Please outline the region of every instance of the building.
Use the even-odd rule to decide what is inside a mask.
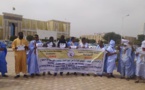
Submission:
[[[128,40],[133,43],[134,43],[134,40],[135,42],[137,38],[136,37],[128,36],[123,36],[124,39]]]
[[[84,38],[96,40],[97,43],[99,43],[97,42],[101,40],[104,41],[103,36],[106,34],[104,33],[94,33],[94,35],[82,35],[81,38],[86,37]]]
[[[70,37],[70,22],[67,22],[55,20],[44,21],[29,19],[24,18],[22,17],[24,16],[15,14],[7,13],[3,13],[3,15],[0,15],[0,39],[7,40],[12,36],[17,36],[18,32],[22,31],[23,32],[25,36],[30,35],[38,34],[39,36],[40,32],[39,35],[37,32],[41,30],[45,31],[45,33],[40,33],[46,35],[46,32],[49,33],[56,33],[56,37],[58,38],[62,35],[64,35],[66,37]],[[47,38],[51,36],[43,36]],[[48,34],[50,35],[52,34]]]

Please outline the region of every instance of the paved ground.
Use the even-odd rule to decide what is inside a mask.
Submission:
[[[60,76],[58,75],[57,77],[51,76],[44,76],[32,78],[25,79],[21,77],[22,78],[16,79],[13,78],[15,74],[14,71],[14,59],[13,54],[12,52],[8,52],[7,58],[8,66],[8,73],[9,77],[8,78],[4,78],[0,77],[0,90],[145,90],[145,83],[141,83],[135,84],[133,80],[128,81],[117,78],[109,79],[105,77],[101,77],[85,76],[84,77],[80,75],[76,76],[72,75],[68,76],[64,75],[65,76]],[[119,75],[115,72],[115,73],[117,76]]]

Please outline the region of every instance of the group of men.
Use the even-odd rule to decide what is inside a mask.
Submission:
[[[38,76],[40,76],[40,74],[37,61],[37,49],[39,46],[43,47],[47,47],[74,48],[88,48],[89,46],[87,42],[86,38],[82,38],[80,43],[77,43],[75,37],[71,37],[69,41],[68,42],[66,41],[64,36],[62,35],[57,45],[54,42],[54,41],[53,37],[50,37],[48,42],[44,43],[46,44],[40,44],[42,43],[40,39],[39,41],[39,36],[37,35],[34,36],[34,40],[30,41],[30,43],[25,39],[23,37],[23,33],[21,32],[18,33],[18,38],[15,39],[12,44],[12,48],[14,52],[15,62],[15,70],[16,76],[13,78],[19,78],[21,71],[24,75],[23,78],[28,78],[27,72],[28,73],[29,73],[31,77]],[[117,71],[120,73],[121,77],[120,76],[121,79],[125,78],[128,80],[136,75],[137,77],[136,81],[134,82],[138,83],[140,79],[141,75],[141,64],[145,64],[145,41],[143,41],[141,47],[139,48],[135,51],[134,47],[132,45],[129,41],[127,42],[122,42],[122,45],[121,45],[116,48],[115,41],[113,40],[111,40],[108,47],[104,46],[102,41],[100,41],[98,47],[97,45],[96,49],[100,49],[107,53],[106,54],[104,62],[104,72],[108,78],[114,77],[113,72],[115,70],[116,66],[116,60],[118,60],[117,66],[118,64]],[[1,42],[0,43],[0,72],[1,72],[3,77],[9,77],[4,73],[7,73],[7,69],[6,56],[7,52],[6,45]],[[85,74],[89,76],[89,74],[87,73],[82,73],[83,77]],[[134,61],[136,56],[136,66]],[[63,72],[60,72],[60,75],[63,75]],[[54,75],[55,76],[57,75],[57,71]],[[48,72],[49,75],[52,75],[50,74],[52,73]],[[76,75],[78,74],[74,72],[75,76]],[[42,74],[45,75],[45,72]],[[66,74],[69,75],[69,72]],[[97,76],[97,75],[98,74],[94,75]]]

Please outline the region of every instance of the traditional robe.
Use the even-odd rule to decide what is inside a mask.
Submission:
[[[57,42],[57,47],[61,47],[61,44],[66,44],[63,46],[67,47],[67,43],[65,39],[63,40],[59,40],[58,44]]]
[[[28,73],[31,74],[39,74],[39,71],[37,59],[37,55],[36,52],[37,54],[36,49],[33,48],[35,48],[35,44],[42,43],[40,40],[36,41],[37,40],[32,40],[29,45],[29,51],[27,60],[28,66]]]
[[[15,48],[23,45],[24,46],[28,46],[28,44],[27,40],[23,39],[20,39],[18,38],[14,40],[12,44],[12,49],[14,50],[15,62],[15,70],[16,74],[19,74],[21,72],[25,74],[27,73],[27,69],[26,56],[26,50],[17,50],[19,49],[16,50]]]
[[[106,48],[103,44],[103,46],[101,49],[100,45],[97,45],[96,49],[106,50]]]
[[[88,46],[89,48],[88,43],[83,44],[82,41],[80,44],[79,42],[79,47],[82,48],[88,48]]]
[[[145,75],[143,75],[145,71],[143,73],[141,69],[142,69],[141,66],[144,65],[145,65],[145,51],[142,50],[142,48],[138,48],[136,52],[139,54],[136,56],[137,61],[136,59],[136,76],[140,77],[138,76],[140,76],[145,78]]]
[[[67,41],[67,46],[69,47],[73,46],[77,46],[78,48],[78,43],[76,42],[72,42],[71,39],[68,43]]]
[[[117,58],[117,54],[113,54],[115,55],[107,56],[107,62],[106,60],[107,64],[107,73],[113,73],[113,71],[116,67],[116,63],[115,62]],[[109,47],[107,48],[107,52],[111,53],[115,53],[116,51],[114,47],[115,47],[115,41],[111,40],[110,43]]]
[[[118,62],[117,73],[118,71],[121,75],[121,60],[122,52],[122,48],[121,46],[119,52],[117,56]]]
[[[6,45],[4,43],[0,42],[0,48],[5,50],[0,51],[0,72],[3,74],[1,75],[5,75],[6,72],[7,74],[7,64],[6,60],[7,50]]]
[[[132,53],[132,48],[131,47],[127,47],[127,49],[123,49],[122,51],[121,62],[121,76],[123,76],[130,77],[134,75],[134,63]]]

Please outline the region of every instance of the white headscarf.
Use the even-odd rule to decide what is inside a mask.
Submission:
[[[143,42],[142,40],[142,43],[141,47],[144,48],[145,48],[145,39]]]
[[[114,40],[110,40],[109,46],[110,45],[111,47],[115,47],[115,41]]]

